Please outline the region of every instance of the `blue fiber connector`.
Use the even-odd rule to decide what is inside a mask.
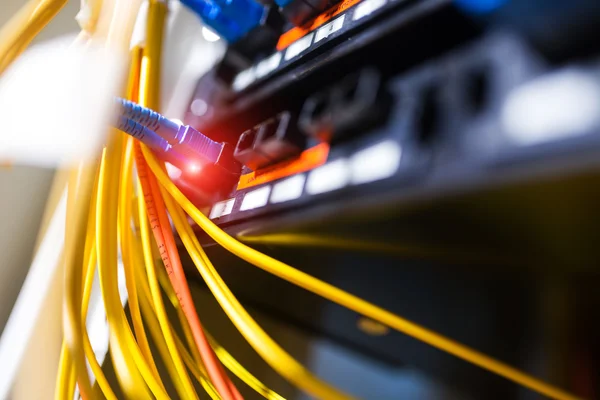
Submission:
[[[181,126],[175,138],[177,140],[172,145],[172,147],[183,155],[197,160],[199,156],[203,162],[213,164],[217,162],[224,146],[224,143],[215,142],[193,128],[189,126]]]
[[[172,121],[158,113],[152,110],[127,100],[121,98],[117,98],[116,101],[120,109],[119,113],[121,116],[138,123],[157,133],[161,137],[165,139],[170,143],[177,134],[180,125]]]
[[[235,42],[245,36],[250,30],[259,25],[265,11],[265,7],[252,0],[182,0],[182,3],[191,9],[202,19],[205,24],[213,29],[218,34],[230,43]]]
[[[224,161],[220,158],[225,148],[225,143],[216,142],[189,126],[181,125],[170,120],[155,111],[123,99],[116,99],[120,109],[120,113],[117,128],[140,140],[154,150],[159,151],[159,155],[165,160],[169,157],[176,159],[177,164],[173,163],[175,165],[184,163],[217,164]]]
[[[189,159],[178,152],[163,138],[153,131],[139,123],[127,118],[123,116],[120,116],[115,127],[120,130],[130,135],[145,144],[152,150],[156,152],[159,158],[172,164],[181,169],[186,167]]]
[[[171,147],[168,142],[153,131],[141,124],[123,116],[120,116],[116,128],[128,134],[144,143],[153,150],[165,152],[169,150]]]

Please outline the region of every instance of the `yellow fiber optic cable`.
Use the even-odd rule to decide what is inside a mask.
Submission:
[[[83,271],[84,275],[83,293],[81,305],[82,313],[82,320],[85,321],[89,310],[90,294],[95,274],[95,270],[97,257],[96,248],[96,243],[94,242],[91,246],[90,252]],[[95,236],[90,236],[93,238]]]
[[[65,291],[64,314],[64,335],[68,348],[69,355],[72,360],[80,392],[85,400],[92,397],[92,390],[86,366],[82,340],[84,323],[81,318],[82,276],[83,255],[85,247],[85,234],[95,174],[93,167],[81,164],[80,167],[71,172],[68,185],[67,216],[65,238]]]
[[[145,323],[148,325],[148,329],[152,336],[155,344],[173,383],[178,385],[180,381],[178,373],[173,362],[172,358],[161,331],[160,326],[151,304],[150,305],[151,300],[145,298],[145,296],[140,296],[140,304]],[[209,395],[214,400],[220,400],[219,396],[203,374],[197,378]],[[185,364],[195,377],[196,376],[186,361],[186,358],[182,350],[178,346]],[[193,361],[191,365],[195,365]],[[210,394],[214,392],[214,396]],[[202,378],[205,381],[201,382]]]
[[[83,343],[84,353],[88,358],[90,351],[93,356],[93,351],[89,342],[89,338],[85,329],[85,323],[89,301],[89,293],[91,290],[91,281],[89,277],[89,269],[95,267],[95,246],[93,234],[93,220],[94,214],[90,208],[88,214],[86,232],[87,230],[84,252],[84,270],[82,275],[85,275],[83,282],[83,300],[80,296],[79,301],[75,300],[75,303],[82,303],[81,310],[81,316],[83,335]],[[64,340],[59,363],[59,372],[57,377],[56,394],[57,398],[62,399],[67,398],[71,399],[73,397],[75,373],[74,366],[68,352],[67,342]],[[98,364],[94,364],[95,358],[90,361],[93,371]],[[71,178],[70,185],[75,184]],[[73,223],[72,219],[68,222]]]
[[[161,334],[161,330],[154,307],[147,277],[140,269],[136,269],[136,276],[141,295],[139,298],[145,322],[148,326],[157,347],[174,382],[179,376],[176,371],[163,335]],[[190,354],[175,331],[172,329],[175,343],[179,351],[186,366],[213,400],[220,400],[220,397],[210,381],[202,363],[198,363]],[[137,265],[142,265],[141,254],[135,253],[137,260]],[[165,269],[161,268],[155,268],[159,275]],[[190,343],[195,344],[192,338]],[[178,302],[177,298],[173,299]]]
[[[139,297],[145,320],[151,332],[156,333],[153,337],[164,359],[170,361],[170,363],[166,363],[168,370],[175,370],[168,353],[168,349],[164,341],[164,337],[160,333],[159,323],[154,312],[152,305],[150,290],[146,280],[145,284],[140,282],[140,288],[143,295]],[[185,364],[192,374],[205,390],[212,400],[220,400],[221,398],[208,378],[206,372],[202,370],[189,353],[176,333],[174,333],[174,338],[177,346],[181,354]],[[145,277],[140,277],[142,279],[145,281]]]
[[[144,321],[152,338],[165,367],[174,385],[181,385],[181,379],[178,371],[175,366],[172,356],[166,343],[165,338],[162,333],[161,327],[156,316],[156,311],[154,307],[153,301],[148,282],[147,275],[143,266],[145,262],[141,251],[134,253],[136,264],[142,268],[135,268],[136,284],[138,290],[138,298]],[[141,248],[140,239],[136,237],[135,240],[139,243],[135,246]]]
[[[199,371],[191,371],[198,380],[197,373],[207,377],[208,375],[194,340],[186,318],[182,310],[176,294],[164,269],[160,268],[157,273],[160,284],[176,312],[185,338],[189,349],[189,354],[186,349],[176,332],[174,338],[184,360],[189,357],[188,361],[194,363]],[[205,329],[205,333],[210,344],[223,365],[250,387],[268,399],[284,399],[271,390],[251,374],[242,366],[223,348],[219,345]],[[185,364],[189,367],[188,362]]]
[[[148,281],[152,297],[152,301],[163,336],[179,378],[175,383],[176,389],[181,398],[191,399],[198,398],[196,393],[174,341],[173,336],[164,307],[158,282],[156,276],[155,266],[152,255],[152,241],[149,230],[147,213],[144,196],[139,195],[138,208],[142,248]],[[158,95],[160,80],[160,62],[162,54],[162,41],[165,19],[167,10],[164,2],[151,1],[148,10],[146,33],[146,44],[142,53],[139,86],[139,100],[141,104],[154,106],[158,105]],[[142,173],[138,167],[138,175]],[[138,180],[138,188],[142,187]]]
[[[89,338],[85,329],[85,317],[81,315],[80,305],[82,296],[83,275],[79,268],[94,250],[91,245],[91,240],[83,235],[87,225],[89,231],[89,222],[93,215],[90,205],[94,185],[95,169],[93,163],[87,166],[82,163],[78,168],[74,168],[69,172],[67,214],[64,251],[65,285],[65,291],[63,323],[64,336],[59,363],[55,395],[59,399],[72,399],[75,387],[75,381],[78,376],[82,377],[79,384],[81,396],[85,399],[87,395],[92,395],[91,388],[85,363],[86,351],[86,338],[89,343]],[[29,23],[35,22],[34,18],[30,18]],[[83,336],[83,341],[79,341],[79,335]],[[79,257],[83,248],[83,257]],[[76,356],[74,360],[71,351]],[[83,215],[87,213],[88,219]]]
[[[54,17],[64,6],[68,0],[31,0],[19,10],[16,15],[11,18],[8,23],[4,25],[0,31],[0,75],[19,56],[37,35]]]
[[[29,0],[26,4],[21,7],[18,12],[14,15],[4,24],[0,30],[0,61],[15,42],[18,41],[22,33],[26,28],[29,21],[35,12],[39,4],[39,0]]]
[[[259,394],[270,400],[285,400],[282,396],[270,389],[241,365],[234,357],[211,336],[209,332],[205,330],[206,335],[210,343],[218,357],[225,367],[233,373],[242,381]],[[194,351],[193,340],[184,316],[180,310],[180,306],[175,293],[163,269],[158,272],[159,281],[162,287],[173,306],[176,310],[189,347],[191,347],[191,352],[194,359],[199,356],[194,356]]]
[[[140,301],[145,322],[148,326],[150,331],[166,365],[168,370],[172,376],[178,377],[167,347],[164,336],[162,336],[160,327],[156,315],[156,311],[152,303],[152,297],[146,276],[139,270],[137,271],[138,283],[141,292]],[[201,365],[196,362],[183,344],[175,331],[173,331],[173,336],[177,347],[186,366],[213,400],[220,400],[220,397],[210,381],[206,372]],[[157,272],[163,268],[156,268]]]
[[[98,262],[101,287],[108,320],[112,323],[110,331],[110,349],[117,374],[125,392],[128,396],[141,399],[150,397],[147,389],[136,368],[136,359],[140,369],[148,375],[148,369],[144,368],[142,356],[135,352],[137,345],[133,339],[121,305],[117,285],[116,262],[116,197],[113,192],[119,172],[121,151],[118,147],[119,142],[113,138],[103,153],[98,180],[98,201],[96,209],[96,221]],[[66,263],[65,334],[77,373],[81,395],[85,399],[92,397],[81,341],[82,330],[79,307],[75,306],[78,298],[81,303],[81,278],[80,273],[81,259],[77,263],[71,262],[74,257],[68,256]],[[117,0],[109,13],[112,20],[105,20],[102,24],[110,26],[107,44],[110,48],[125,48],[129,40],[137,12],[140,2],[134,1]],[[77,235],[66,233],[65,255],[78,252],[84,247],[76,245]],[[94,173],[89,171],[81,174],[85,183],[79,190],[85,195],[89,192],[89,182],[93,179]],[[82,220],[78,206],[74,214],[70,206],[66,214],[80,226]],[[156,390],[158,398],[167,398],[161,395],[161,388],[150,385]],[[115,20],[119,20],[118,29],[114,25]]]
[[[119,215],[119,227],[121,243],[121,251],[125,274],[129,308],[135,335],[141,351],[153,374],[158,383],[164,388],[154,361],[144,327],[138,301],[138,296],[135,275],[135,268],[140,268],[141,264],[136,264],[134,256],[134,252],[141,252],[141,246],[136,248],[131,225],[132,219],[133,179],[133,138],[127,136],[124,157],[124,161],[121,173]]]
[[[141,351],[126,318],[119,296],[117,273],[117,229],[118,183],[120,175],[122,152],[122,135],[114,132],[104,152],[99,181],[97,219],[98,266],[103,300],[109,324],[110,340],[110,349],[117,376],[125,393],[128,398],[142,399],[151,397],[148,388],[154,397],[161,399],[169,398],[161,382],[156,377]],[[128,48],[134,23],[142,0],[115,0],[113,13],[101,12],[98,29],[94,36],[102,37],[106,33],[108,47],[124,51]],[[107,30],[106,23],[110,26]]]
[[[182,312],[180,303],[164,268],[159,268],[157,271],[157,276],[163,291],[166,295],[177,314],[183,334],[192,357],[204,375],[208,376],[200,354],[193,338],[193,335],[190,328],[184,313]]]
[[[163,399],[168,398],[161,382],[157,380],[145,359],[134,337],[127,320],[121,303],[118,289],[117,266],[116,210],[109,200],[118,200],[113,192],[118,186],[118,178],[120,170],[120,148],[121,137],[115,137],[113,142],[105,151],[99,180],[96,234],[97,238],[98,264],[102,295],[109,325],[110,341],[110,347],[118,377],[127,397],[136,399],[149,398],[148,386],[156,398]],[[109,160],[108,155],[112,150],[116,159]],[[112,144],[116,147],[111,149]]]
[[[78,274],[80,278],[79,285],[66,286],[66,291],[74,308],[81,303],[82,297],[86,295],[80,291],[83,283],[82,274],[72,270],[74,266],[77,270],[78,256],[75,246],[82,245],[83,253],[81,265],[85,259],[85,265],[89,267],[88,259],[94,255],[95,251],[92,239],[81,234],[82,229],[89,233],[89,222],[93,214],[90,210],[90,203],[85,203],[91,200],[93,192],[78,198],[81,194],[76,191],[81,190],[91,183],[93,189],[93,182],[86,182],[81,186],[77,186],[81,183],[80,179],[87,174],[83,166],[71,172],[69,183],[69,195],[68,210],[76,209],[76,213],[67,217],[67,225],[78,232],[72,230],[65,232],[71,241],[65,243],[71,258],[71,264],[65,264],[66,285],[70,282],[76,282]],[[73,398],[74,380],[77,372],[69,351],[68,341],[64,339],[59,362],[59,371],[57,379],[56,394],[58,399]],[[87,301],[82,309],[76,310],[76,314],[81,314],[79,323],[84,343],[87,336],[84,328],[87,311]],[[85,237],[85,243],[76,243],[72,242],[74,234],[78,238]],[[88,216],[84,218],[80,213],[87,212]],[[77,323],[76,319],[70,319],[71,323]],[[81,356],[85,356],[84,351]]]
[[[96,261],[95,223],[96,194],[97,192],[97,172],[93,181],[92,191],[90,197],[90,202],[87,219],[85,238],[85,244],[82,268],[82,284],[85,292],[85,285],[89,278],[87,274],[90,267],[95,269]],[[89,299],[86,299],[84,295],[81,300],[83,309],[87,315],[87,311],[89,304]]]
[[[263,397],[269,400],[285,400],[285,398],[267,386],[248,371],[223,347],[207,332],[208,339],[220,360],[223,364],[228,369],[247,385]]]
[[[66,382],[67,390],[68,397],[67,400],[69,400],[73,398],[75,394],[77,382],[76,379],[75,369],[71,368]]]
[[[127,397],[137,399],[150,398],[149,388],[154,396],[160,399],[167,399],[168,395],[148,364],[137,343],[126,318],[120,299],[118,287],[117,262],[117,214],[119,181],[121,168],[122,148],[123,139],[120,133],[114,132],[103,154],[98,182],[98,196],[96,212],[96,229],[98,260],[98,267],[100,279],[100,285],[109,327],[110,349],[117,376]]]
[[[117,361],[114,366],[119,370],[119,365],[123,365],[127,366],[126,360],[132,356],[126,355],[115,355],[116,349],[114,345],[110,347],[113,354],[113,358]],[[87,338],[85,334],[83,328],[81,334],[85,341],[79,346],[83,346],[84,351],[88,353],[88,357],[94,353],[90,351],[92,346],[85,342]],[[81,297],[76,297],[71,293],[67,293],[65,300],[74,304],[81,304]],[[117,297],[116,305],[120,308],[122,320],[126,320],[121,306],[120,299],[118,296],[118,289],[116,289]],[[101,246],[100,241],[97,242],[98,250],[97,248],[98,253],[102,256],[105,254]],[[136,343],[130,340],[127,346],[123,346],[129,351],[133,346],[130,344]],[[142,385],[140,386],[138,381],[138,387],[137,391],[144,388],[143,381],[141,381]],[[63,380],[59,378],[57,385],[63,385]],[[83,363],[83,368],[85,368],[85,375],[87,378],[87,369]],[[119,376],[127,375],[123,374],[123,371],[119,371]],[[131,370],[132,365],[134,364],[129,364],[129,370]],[[99,382],[102,382],[102,376],[99,377]],[[98,180],[102,182],[101,175]],[[103,275],[101,271],[101,282],[103,277]],[[69,215],[71,214],[71,210],[69,207]],[[94,225],[88,224],[88,228]],[[86,394],[82,393],[85,399]],[[98,211],[97,209],[103,207],[96,207],[98,208],[94,211]],[[114,279],[116,285],[116,275]],[[90,357],[90,362],[93,363],[93,359],[92,361]],[[88,174],[88,175],[94,176],[94,174]],[[100,195],[100,189],[97,194]],[[119,360],[122,362],[119,364]],[[81,347],[76,348],[81,349]],[[109,302],[112,300],[108,300]],[[105,294],[106,292],[102,293]],[[102,216],[99,217],[102,218]],[[76,299],[79,298],[79,300]]]
[[[147,276],[140,267],[134,269],[136,281],[136,287],[139,289],[138,294],[138,298],[144,321],[147,326],[170,377],[172,381],[175,385],[179,384],[180,377],[173,362],[172,357],[161,331],[160,325],[157,319],[149,286]],[[135,265],[140,266],[144,266],[144,260],[141,250],[132,252],[135,260]],[[205,389],[209,394],[216,391],[206,379],[204,382],[200,382]],[[139,236],[133,236],[133,244],[135,249],[142,249]],[[139,228],[139,212],[132,215],[135,222],[135,226]],[[185,355],[181,354],[187,367],[191,370],[185,361]],[[182,349],[178,346],[180,353],[182,353]],[[156,268],[160,272],[163,268]],[[219,400],[218,394],[215,400]]]
[[[183,330],[192,353],[190,357],[177,334],[173,331],[173,337],[184,361],[186,365],[190,368],[189,363],[195,361],[197,366],[193,369],[190,369],[198,380],[198,373],[207,378],[207,373],[203,366],[201,359],[188,326],[187,320],[181,311],[179,301],[174,291],[164,268],[156,268],[158,279],[162,287],[173,306],[177,311],[181,326]],[[283,397],[271,390],[251,374],[241,365],[207,333],[207,335],[216,353],[227,368],[258,393],[268,399],[277,400],[283,399]],[[143,288],[143,289],[149,297],[149,289]],[[144,284],[147,288],[147,282],[144,278]],[[204,386],[205,382],[199,382]],[[197,367],[198,371],[194,371]]]
[[[83,399],[92,396],[81,340],[84,335],[84,323],[81,319],[82,281],[81,267],[84,260],[81,253],[86,251],[83,240],[85,220],[95,168],[91,166],[73,171],[69,191],[69,200],[67,228],[64,254],[66,282],[65,311],[65,338],[59,368],[59,378],[56,393],[59,398],[71,398],[74,390],[74,378],[77,373],[80,379],[79,386]],[[0,32],[0,73],[4,70],[27,46],[37,34],[65,4],[67,0],[47,0],[42,2],[30,1]],[[116,14],[123,23],[119,25],[118,33],[130,33],[118,36],[111,44],[122,42],[128,43],[135,15],[125,12]],[[120,1],[128,6],[130,10],[135,10],[135,4],[139,5],[139,1]]]
[[[153,392],[167,398],[161,385],[152,380],[152,373],[146,363],[146,380],[140,376],[145,361],[134,339],[125,316],[120,299],[118,287],[117,260],[117,213],[116,206],[119,174],[121,162],[121,138],[114,134],[103,154],[98,182],[98,196],[96,212],[96,231],[99,275],[101,291],[109,327],[109,335],[110,349],[118,379],[127,397],[143,399],[150,398],[145,381],[150,383],[154,382]]]
[[[168,397],[161,384],[155,378],[137,344],[126,319],[120,298],[118,287],[117,260],[117,216],[119,180],[121,165],[123,139],[120,133],[114,132],[111,136],[108,144],[103,153],[98,180],[98,186],[96,216],[96,233],[98,260],[98,268],[103,301],[109,328],[109,335],[110,349],[117,377],[126,396],[138,399],[150,398],[149,387],[155,396],[163,399]]]
[[[477,253],[471,250],[446,248],[442,246],[422,246],[404,242],[400,244],[396,243],[341,237],[323,234],[280,233],[278,234],[270,234],[248,235],[242,234],[235,237],[240,241],[249,244],[276,245],[280,246],[318,248],[347,250],[354,252],[358,251],[389,254],[406,257],[412,257],[427,260],[440,260],[447,262],[465,264],[474,264],[483,262],[501,265],[513,265],[517,262],[512,258],[491,253]]]
[[[55,390],[55,400],[70,400],[74,398],[75,384],[75,373],[68,351],[68,347],[65,340],[63,340],[60,353],[58,374],[57,375],[57,384]]]
[[[274,341],[246,311],[226,285],[206,256],[186,220],[183,212],[167,192],[163,190],[163,195],[177,231],[183,243],[206,283],[223,309],[240,332],[263,359],[282,376],[306,392],[318,398],[333,399],[349,399],[352,398],[332,386],[322,381],[305,368]],[[145,147],[144,154],[147,159],[156,168],[152,168],[157,177],[167,178],[156,160]]]
[[[143,196],[138,196],[138,208],[140,216],[140,226],[142,245],[146,268],[148,281],[154,307],[159,324],[179,377],[179,383],[176,388],[181,398],[190,399],[196,399],[198,398],[187,372],[183,361],[176,346],[163,303],[159,284],[156,275],[155,267],[152,255],[151,245],[152,243],[148,223],[145,200]]]
[[[172,360],[168,357],[169,353],[164,338],[160,333],[160,327],[156,315],[156,311],[152,303],[152,297],[146,277],[140,272],[138,272],[138,281],[141,294],[140,299],[140,303],[142,306],[142,312],[144,312],[144,320],[148,326],[150,331],[154,333],[153,337],[157,343],[157,348],[165,348],[160,354],[167,353],[162,359],[168,359],[172,366]],[[183,343],[175,331],[173,331],[173,337],[183,360],[186,366],[204,389],[213,400],[220,400],[221,398],[212,384],[204,367],[201,363],[196,362]],[[157,271],[162,271],[162,268],[156,268]]]
[[[83,329],[83,347],[87,360],[99,386],[104,396],[108,400],[117,400],[117,398],[112,390],[110,384],[107,380],[101,367],[97,360],[90,341],[86,327],[84,322]],[[95,273],[96,259],[96,254],[95,241],[94,241],[86,267],[84,287],[82,302],[82,321],[86,321],[91,292]]]
[[[210,381],[207,374],[202,372],[197,363],[192,357],[189,352],[186,351],[185,346],[181,341],[181,339],[177,336],[175,336],[176,344],[181,354],[185,364],[194,376],[196,380],[200,383],[207,393],[212,400],[218,400],[222,399]]]
[[[118,287],[117,262],[117,215],[116,205],[117,197],[114,191],[118,189],[118,181],[120,169],[122,137],[115,136],[104,152],[100,170],[98,194],[98,204],[96,212],[96,228],[98,259],[98,265],[101,289],[109,327],[110,348],[117,376],[127,397],[137,399],[150,398],[148,386],[156,398],[163,399],[169,398],[161,383],[157,380],[145,359],[134,337],[125,315],[120,299]]]
[[[86,326],[90,298],[95,274],[97,255],[96,251],[95,230],[95,196],[92,196],[87,225],[86,240],[84,255],[85,262],[82,274],[84,276],[83,285],[83,292],[81,302],[81,315],[83,334],[83,350],[92,371],[104,396],[108,400],[116,400],[116,397],[97,360],[90,341]],[[98,188],[95,186],[92,193],[95,194]]]
[[[165,1],[155,0],[149,2],[146,32],[146,44],[144,48],[141,63],[140,80],[139,103],[145,106],[155,108],[159,105],[160,93],[160,77],[164,26],[167,12],[167,7]]]
[[[134,252],[141,251],[141,247],[134,247],[133,234],[131,225],[132,219],[133,181],[133,138],[128,136],[123,138],[125,145],[123,159],[123,164],[120,177],[119,204],[119,225],[122,259],[124,267],[129,307],[135,335],[141,351],[151,370],[156,380],[163,388],[158,371],[154,362],[146,334],[144,328],[137,298],[137,293],[134,270],[136,266],[133,255]],[[137,47],[131,50],[131,65],[128,86],[128,93],[133,100],[137,100],[138,96],[141,72],[142,48]]]
[[[154,362],[140,312],[134,269],[140,267],[134,260],[133,253],[141,251],[141,247],[135,247],[132,236],[131,219],[131,212],[133,188],[132,182],[133,148],[133,138],[124,138],[127,142],[124,157],[124,162],[121,179],[119,218],[120,226],[122,259],[124,267],[129,307],[135,335],[141,351],[153,373],[157,381],[162,385],[158,371]]]
[[[325,282],[319,280],[286,264],[259,252],[237,241],[222,230],[211,221],[192,204],[170,180],[152,154],[144,147],[144,154],[150,167],[160,182],[164,187],[202,229],[219,244],[241,258],[262,269],[325,298],[408,335],[499,375],[539,393],[552,398],[562,400],[575,400],[577,397],[521,371],[437,333],[394,314]]]

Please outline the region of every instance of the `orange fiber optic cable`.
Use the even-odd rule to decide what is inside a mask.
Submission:
[[[136,164],[144,198],[146,203],[147,213],[158,248],[166,270],[190,327],[195,341],[210,378],[218,392],[224,400],[243,400],[242,396],[226,374],[207,339],[193,302],[170,225],[165,205],[159,190],[155,177],[150,171],[142,154],[140,146],[136,141],[135,148]]]

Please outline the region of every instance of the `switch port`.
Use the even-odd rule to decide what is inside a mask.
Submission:
[[[391,103],[391,95],[385,91],[380,74],[375,69],[365,69],[346,78],[341,84],[334,87],[332,93],[335,109],[333,119],[333,132],[332,141],[348,137],[384,122],[389,114]]]
[[[476,115],[482,113],[487,108],[491,93],[491,77],[488,68],[480,67],[472,70],[466,77],[465,85],[466,91],[465,101],[471,112]]]
[[[297,120],[293,117],[291,113],[286,111],[279,114],[274,118],[266,121],[258,126],[258,135],[254,146],[257,151],[265,155],[273,161],[276,162],[299,155],[305,147],[306,143],[306,137],[300,134],[297,128]]]
[[[356,74],[350,75],[340,83],[307,99],[300,116],[300,126],[305,133],[322,141],[334,142],[348,138],[385,122],[391,108],[392,97],[385,89],[380,75],[375,69],[365,69]]]
[[[286,3],[280,8],[281,12],[286,19],[296,26],[301,26],[307,22],[310,18],[318,14],[318,11],[314,8],[307,2],[302,0],[295,0],[291,1],[280,1],[281,4]]]
[[[261,168],[272,163],[272,160],[263,154],[256,150],[254,145],[257,138],[258,132],[257,127],[244,132],[239,139],[234,154],[234,158],[241,163],[251,169],[254,170]]]
[[[438,86],[432,86],[425,88],[422,93],[422,97],[420,111],[417,122],[417,131],[416,133],[418,142],[423,145],[430,145],[436,137],[439,130],[440,114],[440,106],[438,96]]]
[[[338,1],[320,0],[274,0],[281,8],[280,10],[287,20],[296,26],[301,26],[308,22],[311,18],[315,17],[329,7]]]
[[[259,169],[280,161],[297,156],[305,149],[307,137],[299,132],[297,117],[288,111],[284,111],[276,116],[265,121],[242,134],[239,139],[234,154],[234,158],[249,168],[253,170]]]
[[[322,141],[328,141],[331,137],[333,128],[332,113],[332,108],[330,92],[321,92],[307,99],[302,110],[299,122],[300,127],[305,133]]]

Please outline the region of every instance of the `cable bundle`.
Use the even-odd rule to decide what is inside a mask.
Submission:
[[[226,372],[225,367],[266,399],[283,399],[244,369],[204,328],[195,309],[184,273],[169,218],[203,279],[229,318],[252,347],[278,373],[296,386],[315,397],[327,399],[349,399],[348,395],[316,377],[275,342],[247,312],[222,279],[202,248],[187,220],[188,215],[221,246],[257,267],[372,319],[552,398],[570,400],[575,397],[509,366],[389,312],[244,245],[225,233],[196,208],[169,179],[162,165],[151,151],[170,149],[158,133],[162,127],[173,132],[177,126],[153,111],[141,119],[133,118],[135,106],[122,100],[124,115],[117,127],[150,144],[150,149],[135,139],[115,131],[97,163],[82,166],[72,172],[69,184],[67,231],[64,250],[65,266],[64,338],[57,382],[56,399],[73,399],[76,386],[82,398],[91,400],[99,395],[90,381],[87,368],[88,363],[104,398],[117,399],[94,354],[85,325],[93,280],[97,269],[110,333],[110,350],[119,385],[126,397],[131,399],[170,398],[150,346],[150,336],[180,398],[195,399],[199,397],[192,382],[192,376],[212,399],[239,400],[243,398]],[[127,94],[130,100],[152,108],[157,107],[162,34],[167,9],[164,1],[150,1],[145,48],[133,49]],[[124,267],[132,324],[127,319],[119,297],[117,265],[119,247]],[[112,14],[131,22],[137,11],[135,1],[117,1]],[[172,327],[176,323],[168,318],[161,292],[166,293],[178,316],[185,338],[181,339]],[[106,36],[109,43],[119,37],[111,27]],[[126,38],[130,37],[131,29],[116,25]]]

